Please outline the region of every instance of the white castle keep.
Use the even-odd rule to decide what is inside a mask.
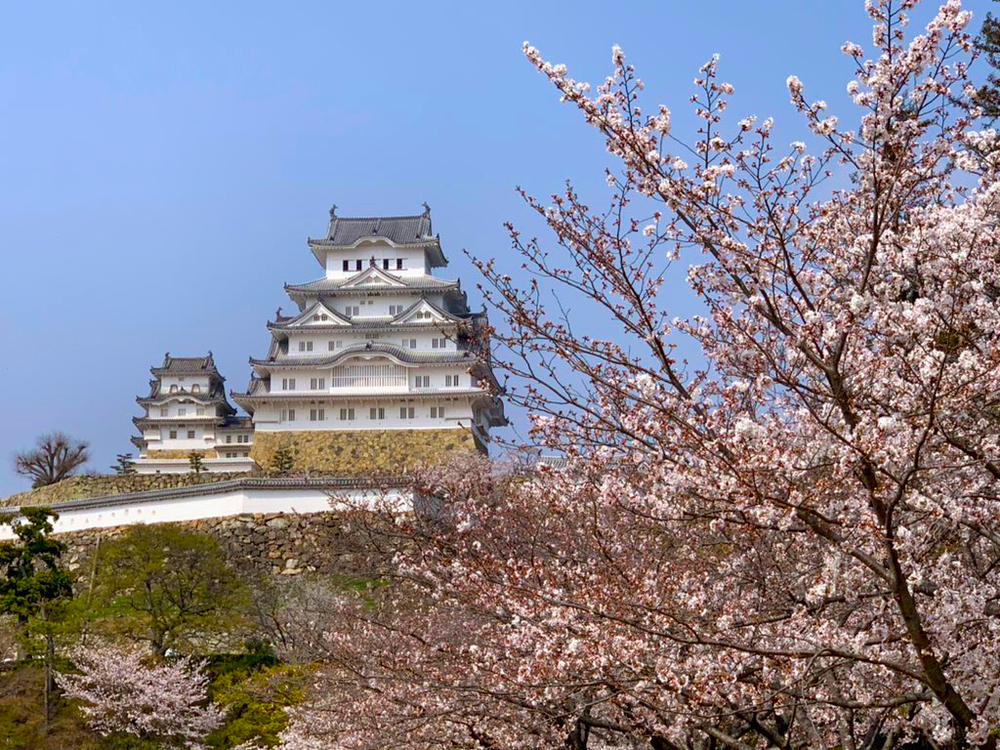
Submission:
[[[392,440],[406,435],[450,441],[457,435],[468,436],[466,444],[485,452],[492,427],[507,424],[490,364],[485,312],[471,313],[459,281],[439,278],[433,272],[447,265],[438,236],[433,234],[429,206],[421,215],[376,217],[338,217],[333,206],[325,238],[308,240],[308,246],[323,270],[322,278],[302,284],[284,285],[299,312],[289,316],[278,312],[267,325],[271,340],[266,357],[249,360],[254,372],[246,391],[230,395],[251,416],[239,418],[228,401],[212,357],[165,357],[163,366],[152,368],[151,395],[137,400],[147,413],[134,420],[142,436],[132,440],[142,451],[135,463],[138,473],[188,472],[192,467],[190,453],[198,454],[203,469],[214,472],[250,471],[257,468],[267,441],[268,451],[284,436],[337,441],[338,451],[354,442],[381,440],[390,451],[407,451],[407,441]]]

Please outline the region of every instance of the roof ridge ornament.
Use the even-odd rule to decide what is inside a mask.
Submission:
[[[336,212],[337,206],[336,204],[332,204],[329,210],[328,238],[332,238],[334,236],[334,232],[335,224],[337,220]]]
[[[422,204],[424,211],[422,215],[426,217],[429,217],[431,212],[431,207],[426,201],[422,203]]]

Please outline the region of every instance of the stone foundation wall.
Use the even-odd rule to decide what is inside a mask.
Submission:
[[[256,432],[250,455],[266,474],[269,470],[275,452],[280,446],[291,449],[295,462],[293,473],[310,473],[355,476],[365,474],[399,474],[419,463],[434,462],[453,450],[476,450],[476,444],[471,432],[465,429],[415,430],[316,431],[274,432]]]
[[[0,499],[0,506],[14,507],[33,506],[47,506],[69,501],[136,492],[219,482],[233,478],[246,477],[246,473],[223,472],[207,473],[168,474],[73,476],[54,484],[20,493]]]
[[[339,514],[332,512],[301,515],[285,514],[256,514],[183,522],[173,525],[212,535],[226,551],[229,561],[244,571],[290,576],[313,572],[354,577],[371,577],[383,569],[384,561],[362,532],[351,528]],[[93,554],[98,545],[123,533],[129,527],[116,527],[108,529],[94,529],[60,534],[58,538],[69,546],[62,559],[79,577],[87,576],[92,568]]]
[[[219,458],[217,449],[200,449],[188,450],[166,449],[153,449],[146,452],[142,457],[153,459],[187,459],[193,452],[203,458]]]

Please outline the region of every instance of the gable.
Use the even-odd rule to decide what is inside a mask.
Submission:
[[[307,328],[315,326],[346,325],[350,324],[349,320],[345,318],[342,314],[329,307],[321,301],[317,301],[289,323],[289,327],[300,328]]]
[[[428,323],[442,323],[447,322],[451,319],[426,300],[421,300],[408,310],[403,312],[392,321],[393,324]]]
[[[352,277],[342,284],[341,288],[390,287],[394,287],[401,288],[406,286],[404,282],[381,269],[375,266],[369,266],[367,269]]]

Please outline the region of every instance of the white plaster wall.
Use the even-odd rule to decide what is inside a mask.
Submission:
[[[474,418],[470,397],[449,397],[442,395],[441,399],[427,400],[412,400],[383,398],[340,400],[323,402],[320,398],[314,404],[307,401],[281,405],[272,404],[260,405],[255,412],[255,421],[258,432],[297,430],[347,430],[424,429],[439,429],[468,427]],[[309,410],[321,406],[325,409],[326,419],[322,421],[309,420]],[[339,420],[340,408],[355,408],[355,420]],[[414,408],[414,419],[400,419],[399,408],[403,405]],[[381,420],[369,418],[371,406],[382,407],[385,411],[385,418]],[[430,418],[430,406],[444,406],[446,418]],[[296,420],[280,420],[280,411],[295,408]]]
[[[356,274],[356,260],[362,260],[362,271],[369,267],[372,256],[376,258],[377,265],[381,269],[383,257],[391,260],[389,272],[395,275],[411,276],[426,273],[428,267],[425,260],[425,251],[421,249],[410,249],[396,248],[385,242],[364,242],[356,249],[345,251],[331,251],[326,254],[326,278],[337,279],[346,278]],[[396,270],[394,262],[396,258],[403,258],[403,270]],[[350,260],[350,268],[348,272],[343,271],[343,260]]]
[[[457,349],[454,324],[448,323],[422,330],[406,329],[398,329],[387,323],[385,328],[364,332],[330,331],[321,333],[305,331],[301,332],[290,332],[288,353],[280,355],[280,359],[288,359],[293,361],[298,358],[305,358],[321,356],[332,356],[353,345],[362,345],[371,340],[402,346],[404,339],[408,342],[414,339],[416,344],[415,351],[453,351]],[[299,351],[299,341],[313,343],[313,351]],[[432,342],[433,338],[446,339],[444,347],[433,348]],[[329,349],[329,341],[342,341],[341,348]],[[366,334],[377,334],[377,338],[368,338]]]
[[[83,509],[56,509],[61,516],[54,524],[55,532],[66,532],[97,528],[104,528],[141,523],[165,523],[257,513],[289,513],[302,514],[328,511],[349,505],[382,503],[387,500],[397,506],[401,512],[412,507],[411,495],[402,489],[368,490],[359,489],[343,490],[250,488],[217,494],[156,501],[138,501],[125,504]],[[9,540],[15,537],[9,525],[0,525],[0,540]]]
[[[200,416],[210,417],[216,415],[218,406],[213,404],[204,404],[193,401],[185,403],[181,403],[173,401],[163,405],[154,405],[148,408],[148,417],[156,419],[162,418],[167,419],[182,419]],[[164,408],[168,411],[165,417],[161,415],[161,411]],[[204,413],[201,415],[197,414],[198,409],[203,409]],[[185,410],[183,417],[180,413],[181,408]]]
[[[193,384],[199,385],[202,393],[207,393],[209,386],[209,378],[200,376],[186,375],[188,376],[163,376],[160,378],[161,386],[161,392],[166,393],[170,392],[170,386],[176,385],[178,390],[183,389],[190,392]]]
[[[173,459],[139,458],[135,460],[136,474],[186,474],[191,472],[189,459]],[[256,465],[255,461],[249,457],[228,458],[224,456],[220,458],[209,458],[203,459],[203,466],[206,472],[210,473],[251,471]],[[243,448],[249,453],[249,445]]]
[[[467,371],[470,363],[460,362],[450,365],[431,365],[407,364],[401,365],[407,369],[407,387],[355,388],[333,387],[333,367],[312,370],[298,369],[271,375],[271,392],[277,394],[298,394],[306,398],[319,397],[325,394],[336,395],[357,394],[403,394],[412,392],[425,393],[431,390],[439,390],[446,393],[457,388],[468,388],[478,386],[472,375]],[[373,359],[344,360],[341,364],[378,364]],[[325,389],[314,389],[310,388],[312,379],[324,379]],[[417,378],[430,377],[429,387],[416,387]],[[458,385],[447,386],[446,375],[458,379]],[[282,387],[291,379],[295,379],[295,389]]]

